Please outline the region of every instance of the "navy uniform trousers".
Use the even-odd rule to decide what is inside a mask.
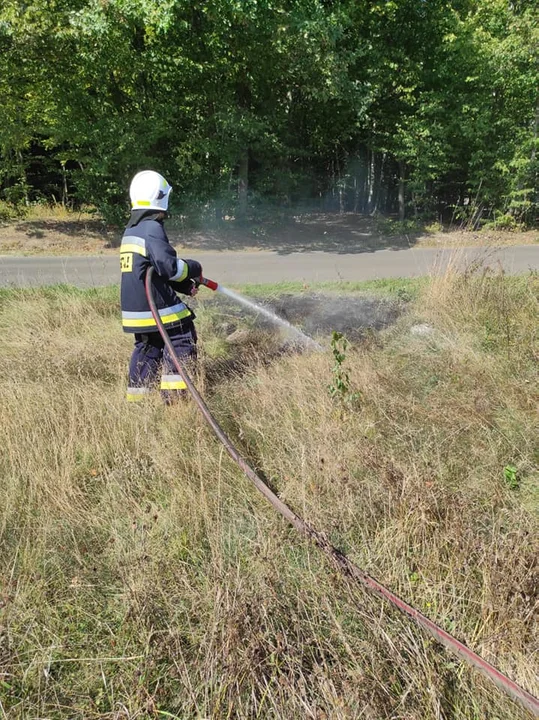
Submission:
[[[155,331],[144,334],[135,333],[135,345],[132,355],[129,368],[129,385],[127,391],[127,401],[136,402],[143,400],[145,395],[159,384],[163,398],[168,403],[185,394],[186,385],[177,371],[170,354],[159,332]],[[189,319],[179,327],[167,331],[176,353],[187,369],[193,366],[197,355],[197,335],[193,321]]]

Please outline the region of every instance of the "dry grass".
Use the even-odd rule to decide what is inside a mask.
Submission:
[[[108,227],[96,213],[88,210],[73,211],[59,204],[50,206],[38,204],[28,207],[22,216],[5,220],[2,216],[2,208],[0,202],[0,255],[43,255],[47,256],[68,255],[96,255],[118,252],[118,245],[121,233],[118,229]]]
[[[539,234],[538,230],[517,231],[513,232],[504,230],[482,230],[478,231],[460,230],[447,230],[449,231],[424,232],[418,238],[415,247],[431,247],[456,249],[464,247],[487,247],[485,248],[518,246],[525,245],[536,245],[539,241]]]
[[[64,290],[6,292],[0,295],[0,329],[3,339],[0,414],[3,432],[0,477],[0,718],[242,718],[489,719],[526,718],[526,714],[378,599],[347,585],[315,550],[276,516],[221,450],[191,403],[164,409],[157,397],[141,408],[124,404],[125,372],[131,341],[120,333],[115,296],[109,291],[87,293]],[[253,360],[240,372],[218,379],[206,354],[200,382],[217,417],[253,464],[263,470],[283,498],[370,573],[500,667],[532,693],[538,694],[538,463],[536,398],[538,278],[448,276],[431,281],[421,298],[397,326],[346,353],[351,392],[361,392],[359,405],[330,398],[332,355],[284,356],[270,364]],[[211,349],[213,320],[210,311],[200,313],[201,335]],[[409,334],[416,322],[428,322],[436,329],[428,335]],[[507,465],[516,467],[514,488],[503,474]]]

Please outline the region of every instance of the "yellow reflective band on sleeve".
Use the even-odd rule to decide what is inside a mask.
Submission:
[[[183,262],[183,266],[184,266],[181,274],[178,279],[178,283],[186,279],[188,274],[188,266],[186,262],[182,261],[180,262]]]
[[[160,386],[161,390],[187,390],[187,385],[179,375],[168,375],[162,377]]]
[[[134,244],[122,243],[120,250],[121,254],[129,252],[139,254],[145,257],[147,256],[146,249],[142,247]]]
[[[137,200],[133,203],[133,207],[143,206],[144,207],[150,206],[151,202],[148,200]]]

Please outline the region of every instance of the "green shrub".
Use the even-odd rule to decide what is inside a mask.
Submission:
[[[25,206],[19,204],[15,204],[1,200],[0,201],[0,223],[8,222],[19,219],[25,216],[26,212]]]
[[[495,230],[518,231],[523,229],[523,225],[517,221],[513,215],[507,213],[495,216],[493,221],[486,222],[483,226],[482,230]]]
[[[399,236],[416,233],[421,230],[421,223],[416,220],[396,220],[389,218],[383,218],[376,218],[375,225],[376,229],[379,234],[392,237],[393,236]]]

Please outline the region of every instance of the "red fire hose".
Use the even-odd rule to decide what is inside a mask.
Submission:
[[[328,541],[322,533],[312,527],[285,504],[276,495],[242,457],[213,416],[186,371],[177,355],[159,315],[152,293],[152,278],[154,270],[151,266],[147,272],[145,280],[146,295],[158,329],[179,373],[206,420],[231,457],[257,488],[283,517],[289,521],[299,532],[313,541],[332,561],[345,577],[355,580],[387,601],[418,624],[438,641],[470,665],[477,669],[514,700],[520,703],[535,716],[539,718],[539,700],[424,615],[390,591],[356,565]],[[201,283],[213,289],[217,289],[217,283],[202,278]]]

